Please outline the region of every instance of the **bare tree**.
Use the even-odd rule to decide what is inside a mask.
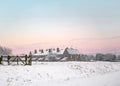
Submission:
[[[4,47],[0,46],[0,55],[11,55],[12,54],[12,50],[9,48]]]

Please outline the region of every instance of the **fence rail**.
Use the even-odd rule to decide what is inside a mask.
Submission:
[[[32,65],[32,56],[26,56],[28,55],[22,56],[11,56],[7,55],[9,56],[1,56],[0,59],[0,64],[4,63],[2,62],[7,62],[9,66],[10,65],[13,63],[16,63],[18,66],[20,62],[24,65]]]

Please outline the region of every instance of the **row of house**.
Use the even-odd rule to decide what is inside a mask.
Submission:
[[[58,49],[52,49],[44,50],[40,50],[36,52],[33,52],[31,53],[33,57],[33,60],[42,61],[43,60],[44,62],[44,60],[48,61],[52,60],[50,61],[56,60],[60,60],[58,59],[65,60],[76,60],[80,57],[80,53],[79,50],[71,48],[62,49],[56,48]]]

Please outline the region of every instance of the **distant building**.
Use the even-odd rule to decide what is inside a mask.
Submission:
[[[63,56],[64,50],[62,49],[56,48],[58,49],[54,49],[42,50],[43,51],[40,50],[36,53],[33,52],[32,54],[34,62],[35,61],[44,61],[44,60],[48,61],[50,58],[54,59],[55,58],[57,60],[61,59]]]
[[[80,58],[80,54],[79,50],[71,48],[66,48],[63,54],[63,56],[68,58],[68,60],[74,60],[75,61],[79,59]]]
[[[62,59],[66,58],[66,60],[75,61],[80,60],[80,55],[79,50],[71,48],[68,48],[64,49],[66,50],[62,49],[56,48],[58,49],[49,49],[41,51],[40,49],[37,53],[34,53],[33,51],[32,56],[33,56],[32,59],[34,61],[60,61]]]

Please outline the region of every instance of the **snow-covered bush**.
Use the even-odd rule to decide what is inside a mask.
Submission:
[[[99,61],[115,61],[116,59],[116,55],[112,54],[113,53],[109,53],[107,54],[96,54],[96,60]]]
[[[105,54],[104,58],[102,59],[105,61],[115,61],[116,57],[116,55],[109,53],[110,54]]]
[[[116,61],[120,61],[120,55],[117,55],[116,57]]]
[[[96,61],[103,61],[104,55],[104,54],[103,54],[100,53],[96,54]]]
[[[95,57],[92,55],[87,55],[81,54],[80,57],[80,61],[95,61]]]

